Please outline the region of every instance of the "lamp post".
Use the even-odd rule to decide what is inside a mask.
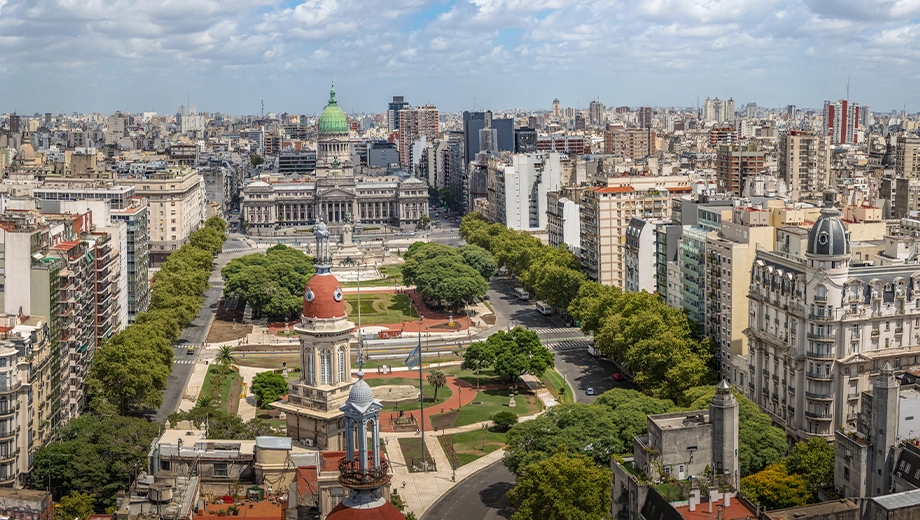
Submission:
[[[427,471],[425,460],[425,437],[424,410],[424,393],[422,369],[421,333],[421,326],[424,318],[420,313],[419,318],[419,324],[420,322],[418,341],[419,361],[418,359],[419,377],[420,403],[420,423],[419,428],[421,433],[422,459],[422,466]]]

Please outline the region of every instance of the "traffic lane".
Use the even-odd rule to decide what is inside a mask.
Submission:
[[[473,474],[458,484],[433,504],[423,516],[422,520],[497,520],[510,518],[514,510],[510,505],[507,498],[507,492],[514,487],[516,480],[513,474],[505,468],[502,462],[498,461]]]
[[[620,372],[613,363],[603,358],[596,358],[590,355],[586,348],[569,350],[555,351],[555,366],[558,371],[563,374],[575,393],[577,402],[592,403],[597,396],[614,388],[637,389],[629,380],[616,381],[612,375]],[[595,395],[587,395],[587,388],[593,388]]]
[[[536,311],[535,303],[531,301],[525,301],[517,299],[513,292],[518,285],[509,277],[501,277],[497,276],[492,279],[488,293],[489,300],[504,329],[513,320],[515,326],[519,325],[526,328],[549,327],[556,327],[553,321]]]

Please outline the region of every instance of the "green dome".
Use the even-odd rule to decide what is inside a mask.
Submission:
[[[330,91],[330,98],[328,103],[321,115],[319,122],[319,134],[340,133],[348,133],[349,129],[348,121],[344,111],[338,105],[335,96],[334,86]]]

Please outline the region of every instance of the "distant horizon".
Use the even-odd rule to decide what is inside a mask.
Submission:
[[[879,113],[920,111],[915,89],[920,76],[920,4],[888,0],[649,0],[631,3],[602,0],[392,0],[384,5],[366,0],[185,0],[181,2],[97,2],[0,0],[1,103],[6,111],[114,114],[115,110],[172,114],[189,99],[202,111],[258,115],[265,100],[265,112],[315,114],[323,109],[333,77],[343,110],[349,113],[383,113],[393,95],[403,95],[411,105],[433,104],[445,112],[515,106],[549,108],[554,97],[567,107],[586,108],[594,98],[609,106],[693,107],[707,97],[734,98],[739,107],[753,100],[760,106],[781,108],[790,104],[819,110],[825,100],[847,98]]]

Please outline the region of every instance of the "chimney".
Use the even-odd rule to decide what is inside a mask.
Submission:
[[[731,497],[730,492],[727,491],[723,493],[723,504],[725,508],[731,507],[730,506],[730,499]]]

